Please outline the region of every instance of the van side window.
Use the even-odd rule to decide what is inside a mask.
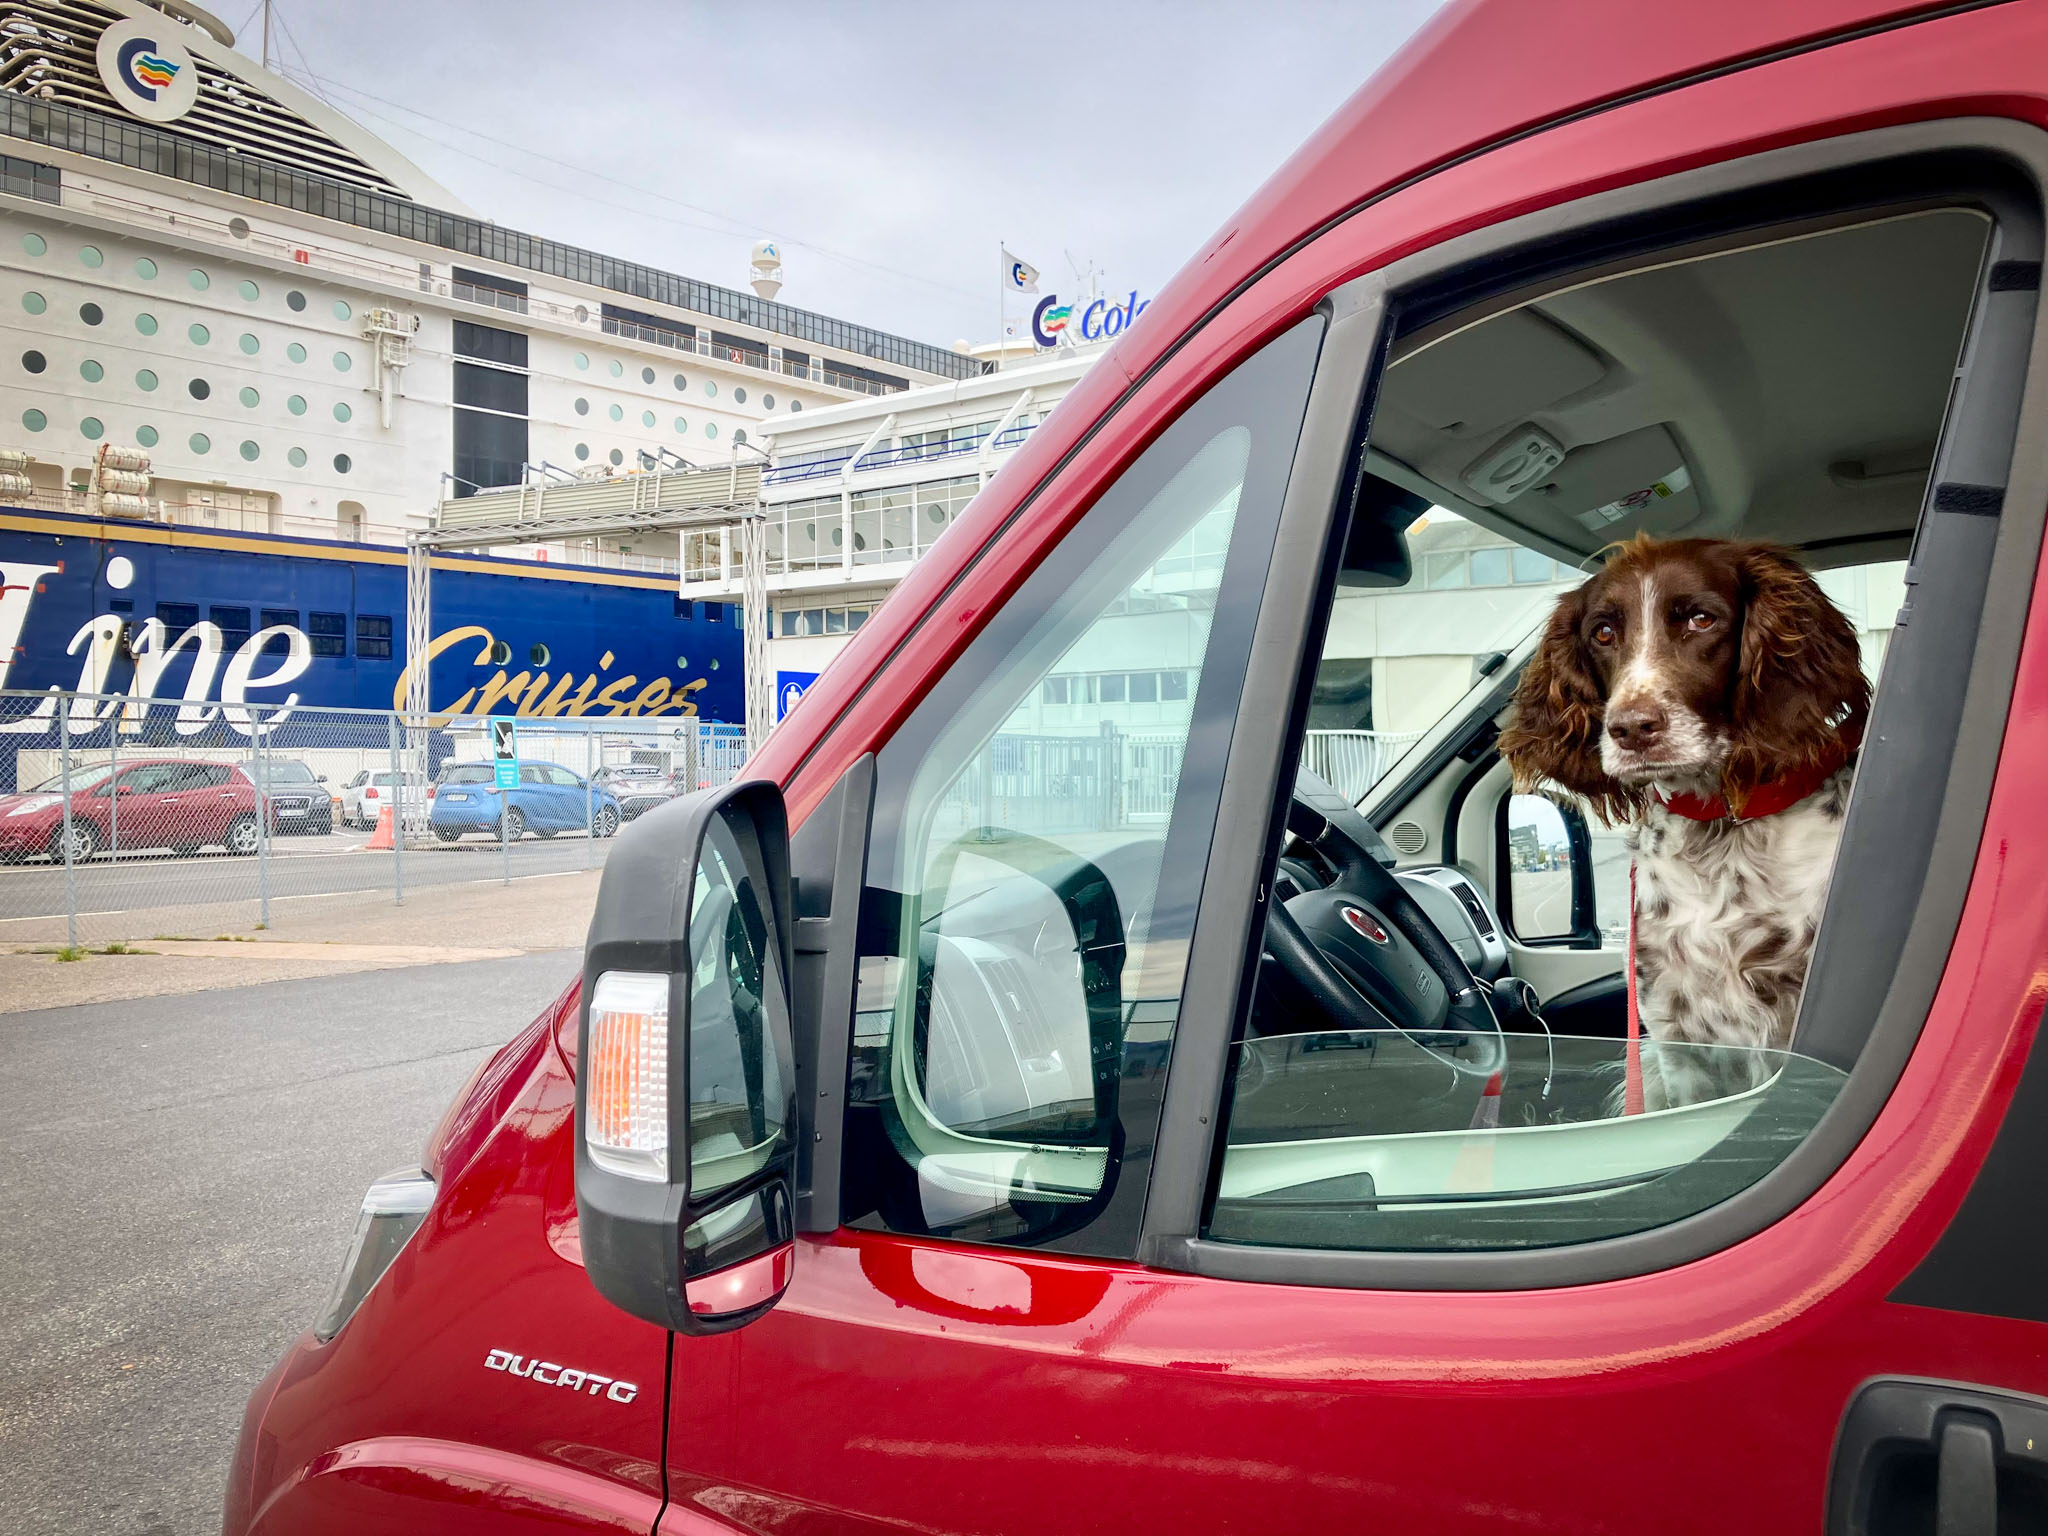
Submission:
[[[1222,764],[1322,328],[1318,317],[1271,343],[1180,416],[1099,499],[1057,549],[1043,560],[881,753],[862,927],[843,1208],[854,1225],[1006,1243],[1061,1243],[1090,1252],[1131,1252],[1204,861],[1214,826]],[[1180,688],[1059,693],[1044,681],[1090,669],[1113,654],[1123,675],[1177,676]]]

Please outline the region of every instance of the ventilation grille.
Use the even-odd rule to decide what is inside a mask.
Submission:
[[[1418,821],[1403,820],[1393,825],[1388,834],[1389,840],[1398,853],[1404,856],[1413,856],[1422,852],[1428,844],[1428,834]]]
[[[326,134],[251,84],[193,53],[201,77],[197,102],[168,130],[214,148],[251,157],[395,197],[408,195]],[[88,109],[124,121],[134,121],[110,95],[99,77],[95,54],[101,32],[125,15],[90,0],[0,3],[0,89],[33,99]]]

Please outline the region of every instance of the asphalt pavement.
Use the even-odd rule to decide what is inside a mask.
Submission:
[[[378,1174],[417,1163],[426,1135],[476,1065],[520,1028],[576,973],[581,951],[568,949],[504,959],[295,981],[0,1017],[8,1073],[0,1081],[0,1213],[7,1306],[0,1309],[0,1358],[10,1363],[10,1390],[0,1398],[0,1511],[15,1536],[99,1531],[111,1536],[181,1536],[217,1533],[225,1474],[247,1395],[278,1355],[315,1318],[342,1258],[364,1187]]]

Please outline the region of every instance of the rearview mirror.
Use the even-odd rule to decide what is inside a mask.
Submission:
[[[623,830],[605,866],[586,946],[577,1098],[576,1184],[584,1264],[599,1293],[629,1313],[676,1332],[704,1334],[741,1326],[767,1311],[786,1289],[793,1267],[794,1076],[788,984],[791,925],[787,816],[777,785],[753,780],[700,792],[649,811]]]

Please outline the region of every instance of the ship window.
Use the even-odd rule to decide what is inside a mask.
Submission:
[[[307,359],[307,350],[302,344],[295,341],[289,344],[287,348],[287,355],[290,361],[297,363],[304,363]]]
[[[246,607],[220,606],[210,606],[207,617],[222,631],[222,653],[236,651],[250,636],[250,609]]]
[[[544,667],[550,664],[551,654],[549,647],[543,643],[533,643],[529,649],[529,662],[531,666]]]
[[[140,257],[135,264],[135,269],[138,277],[146,281],[153,280],[158,276],[159,270],[157,264],[149,257]]]
[[[30,256],[43,256],[47,250],[47,241],[38,233],[30,232],[23,237],[23,247]]]
[[[159,327],[156,318],[151,314],[145,312],[137,314],[135,322],[136,328],[139,333],[146,336],[153,336],[157,334]]]
[[[44,430],[47,425],[47,419],[44,412],[35,408],[30,408],[23,413],[23,424],[28,431],[37,432]]]
[[[189,449],[196,455],[206,455],[210,450],[211,444],[208,436],[203,433],[193,433],[188,441]]]
[[[587,353],[579,352],[574,355],[574,366],[579,370],[588,370],[590,363],[590,359]]]
[[[168,638],[174,639],[199,622],[199,612],[197,604],[158,602],[155,611],[156,618],[165,626]]]
[[[193,378],[188,383],[188,393],[196,400],[207,400],[210,396],[210,384],[204,378]]]
[[[240,445],[239,450],[241,457],[246,461],[254,462],[260,457],[260,447],[254,440],[244,440]]]
[[[356,656],[363,659],[389,659],[392,655],[392,620],[389,616],[358,615],[356,621]]]
[[[28,291],[23,294],[22,301],[23,308],[28,313],[34,315],[41,315],[47,310],[47,302],[43,295],[34,291]]]
[[[472,495],[474,489],[520,484],[529,449],[528,423],[524,416],[457,408],[453,414],[453,472],[457,480],[456,496]],[[526,381],[524,375],[499,375],[520,385],[522,398]]]
[[[104,262],[104,254],[96,247],[88,244],[80,248],[79,257],[81,264],[89,268],[100,268]]]
[[[789,409],[792,413],[799,412],[804,408],[800,400],[792,400],[789,405]]]
[[[733,435],[733,442],[737,445],[745,445],[748,441],[748,435],[744,429],[738,429]]]
[[[261,627],[266,630],[281,627],[294,628],[298,626],[298,610],[264,609],[260,611]],[[263,654],[288,654],[290,650],[290,636],[276,635],[266,641]]]
[[[291,466],[295,468],[304,468],[309,458],[303,448],[295,446],[289,450],[287,457]]]
[[[676,390],[683,391],[687,389],[687,377],[683,374],[679,373],[674,376],[673,383]]]
[[[210,279],[207,273],[201,269],[194,268],[188,272],[188,281],[193,290],[204,291],[210,287]]]
[[[528,337],[522,333],[458,319],[454,324],[454,338],[453,349],[456,355],[518,368],[527,368],[529,359]]]
[[[765,411],[772,411],[775,407],[775,397],[771,394],[764,394],[762,398],[762,406]]]
[[[79,316],[83,323],[89,326],[96,326],[102,323],[104,316],[102,308],[97,303],[87,302],[80,305]]]
[[[574,447],[574,456],[580,461],[588,459],[590,454],[589,444],[578,442]]]
[[[311,654],[316,657],[341,657],[346,655],[346,614],[313,612],[308,615],[308,630]]]
[[[345,474],[349,472],[352,466],[352,462],[348,454],[336,454],[333,460],[333,466],[337,473]]]
[[[152,426],[146,424],[136,427],[136,441],[143,447],[154,447],[159,440],[159,435],[156,429]]]
[[[623,377],[624,369],[624,364],[620,361],[616,359],[610,361],[609,368],[612,376],[616,378]]]
[[[45,371],[47,364],[47,359],[40,351],[30,350],[22,354],[22,365],[25,370],[33,374],[39,374]]]
[[[590,409],[590,403],[587,398],[578,397],[574,402],[574,412],[580,416],[587,416]]]
[[[489,662],[495,665],[503,666],[509,663],[511,655],[509,643],[501,639],[494,641],[489,651]]]
[[[734,403],[743,404],[747,401],[747,394],[744,387],[736,387],[733,392]]]
[[[339,320],[348,320],[352,314],[351,308],[347,302],[342,300],[336,300],[333,306],[334,317]]]
[[[706,380],[704,384],[704,393],[709,398],[716,398],[718,391],[718,387],[715,381],[711,380]]]
[[[204,346],[210,343],[210,332],[204,324],[194,322],[188,328],[188,337],[192,344],[199,346]]]
[[[239,338],[238,343],[240,350],[246,355],[254,356],[260,351],[260,340],[252,333],[243,333]]]
[[[656,418],[655,413],[650,410],[648,411],[643,411],[641,419],[644,427],[649,428],[653,428],[656,424]]]
[[[718,425],[714,422],[707,422],[704,429],[706,438],[715,439],[718,435]]]
[[[686,418],[680,417],[675,418],[674,426],[677,433],[682,434],[687,433],[688,429],[688,423]]]
[[[87,416],[80,423],[81,434],[88,440],[96,441],[104,435],[104,425],[98,418]]]
[[[333,358],[333,364],[337,371],[346,372],[352,368],[352,357],[347,351],[337,351]]]
[[[346,422],[352,419],[352,408],[345,402],[337,402],[333,408],[333,416],[339,422]]]
[[[260,403],[260,394],[254,387],[245,386],[239,390],[239,402],[246,408],[256,408]]]
[[[286,301],[288,308],[294,312],[303,312],[307,306],[307,300],[305,294],[301,291],[295,289],[287,292]]]
[[[239,282],[237,290],[241,298],[248,302],[256,302],[261,294],[258,285],[253,281],[245,279]]]
[[[623,420],[623,409],[621,405],[614,403],[608,409],[608,415],[612,421],[619,422]]]
[[[135,378],[136,386],[145,391],[154,391],[159,385],[159,378],[152,370],[145,368],[138,371]]]
[[[529,400],[529,375],[457,361],[454,365],[454,403],[459,406],[468,406],[522,416],[527,415]]]
[[[288,397],[287,404],[288,411],[294,415],[302,416],[307,413],[308,406],[307,402],[303,396],[294,394]]]
[[[615,448],[609,451],[608,458],[610,463],[615,467],[623,464],[623,454],[622,450]]]
[[[644,383],[651,385],[655,382],[656,378],[655,370],[651,367],[644,367],[642,370],[642,378]]]
[[[103,366],[95,359],[84,359],[80,365],[81,376],[86,382],[93,383],[100,382],[104,376]]]

